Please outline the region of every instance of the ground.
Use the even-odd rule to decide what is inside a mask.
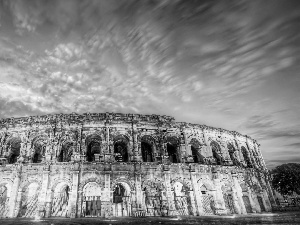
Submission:
[[[114,218],[108,219],[100,218],[79,218],[75,219],[63,218],[53,218],[37,220],[21,218],[11,219],[0,219],[0,225],[29,225],[33,224],[42,225],[86,225],[93,224],[98,225],[102,224],[113,225],[121,225],[132,224],[136,225],[143,224],[143,225],[166,224],[170,225],[175,224],[199,224],[203,225],[212,224],[216,225],[220,224],[223,225],[232,224],[237,225],[244,224],[242,225],[251,224],[289,224],[300,225],[300,211],[298,212],[287,212],[273,213],[255,214],[243,216],[242,215],[228,216],[215,216],[193,217],[158,217],[136,218]]]

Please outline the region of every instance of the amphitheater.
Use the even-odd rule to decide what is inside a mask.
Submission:
[[[0,217],[91,217],[166,216],[191,215],[195,216],[257,213],[270,211],[274,200],[273,193],[269,183],[267,170],[257,142],[251,138],[236,132],[207,126],[175,121],[173,117],[168,116],[110,113],[86,113],[81,115],[73,113],[4,119],[0,120]]]

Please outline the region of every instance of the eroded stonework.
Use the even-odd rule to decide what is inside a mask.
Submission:
[[[35,217],[36,215],[46,217],[100,217],[123,216],[153,216],[231,214],[243,214],[270,211],[274,200],[268,179],[266,167],[257,142],[249,137],[235,132],[194,124],[175,122],[173,118],[168,116],[106,113],[89,113],[81,115],[73,114],[48,115],[32,117],[4,119],[0,121],[0,217]]]

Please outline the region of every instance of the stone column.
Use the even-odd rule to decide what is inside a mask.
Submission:
[[[44,168],[43,172],[43,176],[41,188],[40,195],[39,193],[38,199],[39,209],[38,207],[39,212],[39,216],[45,217],[45,211],[46,199],[47,193],[49,182],[49,173],[50,173],[49,169],[49,165],[46,165]]]
[[[272,211],[272,207],[270,201],[269,202],[269,197],[267,192],[264,188],[262,192],[263,199],[262,197],[263,201],[266,211]]]
[[[101,216],[106,217],[112,216],[111,215],[111,189],[110,185],[111,179],[111,171],[105,171],[104,178],[104,187],[103,191],[101,195]]]
[[[214,192],[215,200],[215,204],[216,214],[220,215],[225,214],[227,214],[227,211],[225,207],[225,204],[222,192],[220,185],[220,175],[218,170],[215,170],[213,173],[213,181],[215,189],[215,194]]]
[[[193,215],[197,215],[199,216],[204,214],[202,205],[202,201],[199,188],[198,185],[196,177],[196,175],[195,171],[191,171],[190,173],[192,186],[194,191],[193,192],[195,201],[195,209],[196,209],[194,213],[196,213]]]
[[[243,200],[242,195],[243,197],[242,190],[238,181],[237,175],[238,177],[237,173],[232,173],[233,183],[233,192],[237,193],[236,194],[236,198],[237,197],[235,202],[234,204],[239,207],[237,207],[238,211],[238,214],[247,214],[245,206]]]
[[[261,212],[260,211],[260,209],[257,198],[256,197],[255,192],[254,194],[250,188],[248,188],[248,191],[250,203],[253,213]]]
[[[51,216],[52,202],[52,200],[54,193],[51,189],[48,189],[46,198],[45,209],[45,217],[47,218]]]
[[[18,192],[19,187],[21,178],[21,171],[22,167],[18,165],[17,170],[14,179],[13,186],[12,184],[11,190],[9,202],[9,208],[8,217],[17,217],[18,211],[19,213],[19,208],[21,197],[22,192]]]
[[[73,171],[72,172],[73,176],[72,181],[72,191],[69,198],[69,212],[70,218],[76,218],[76,212],[78,196],[78,192],[79,176],[79,171],[77,170]]]
[[[177,215],[177,212],[174,203],[174,194],[171,188],[170,177],[170,171],[165,171],[164,174],[164,179],[165,183],[166,191],[168,206],[168,216],[173,216]]]

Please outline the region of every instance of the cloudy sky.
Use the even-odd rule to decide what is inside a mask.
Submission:
[[[58,113],[113,112],[169,115],[175,117],[176,121],[182,121],[209,125],[239,132],[250,136],[259,142],[268,168],[287,162],[300,162],[300,59],[300,0],[228,0],[224,1],[202,0],[64,0],[10,0],[0,2],[0,118]]]

